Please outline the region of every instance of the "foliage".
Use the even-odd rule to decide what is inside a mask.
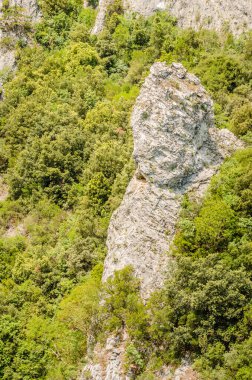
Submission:
[[[149,335],[148,330],[149,322],[145,307],[140,295],[140,281],[134,275],[133,267],[129,266],[121,270],[115,272],[114,278],[109,278],[103,287],[103,296],[104,302],[101,308],[101,320],[102,322],[100,328],[103,336],[109,333],[120,334],[126,331],[129,336],[129,343],[126,350],[126,360],[125,365],[127,370],[129,370],[135,376],[141,373],[146,364],[147,354],[150,350],[149,343]]]
[[[232,371],[232,378],[236,379],[245,378],[249,378],[250,369],[244,360],[242,348],[246,349],[251,331],[251,298],[252,294],[251,271],[251,257],[252,252],[251,237],[251,176],[252,152],[249,148],[237,153],[222,166],[220,174],[213,179],[209,192],[202,205],[195,205],[185,200],[178,232],[175,238],[177,265],[174,275],[161,292],[153,296],[150,307],[152,317],[151,328],[151,336],[157,343],[157,347],[164,347],[160,353],[166,362],[183,357],[189,354],[194,358],[198,357],[197,363],[198,369],[202,372],[206,379],[229,379]],[[241,347],[241,354],[236,351],[236,347]],[[235,358],[231,365],[230,357]]]
[[[120,271],[116,271],[114,278],[109,278],[104,287],[104,302],[103,309],[105,329],[107,331],[115,331],[127,327],[127,331],[137,340],[144,333],[146,316],[145,316],[143,304],[139,298],[140,282],[133,275],[133,271],[132,267],[126,267]]]
[[[0,203],[0,227],[2,235],[0,245],[0,377],[7,380],[58,379],[74,379],[87,349],[87,342],[92,343],[100,336],[127,328],[130,339],[127,351],[128,367],[135,376],[153,378],[150,362],[155,361],[157,367],[179,358],[189,351],[206,379],[219,378],[250,379],[251,367],[248,361],[250,348],[251,312],[248,301],[251,296],[251,151],[245,150],[226,162],[219,176],[214,179],[209,195],[202,206],[186,201],[175,242],[178,265],[173,278],[160,293],[155,295],[147,308],[140,299],[138,280],[130,267],[120,271],[101,290],[101,264],[106,254],[105,240],[111,214],[119,204],[134,170],[132,155],[132,134],[129,121],[132,107],[151,64],[158,59],[166,62],[179,61],[198,75],[215,100],[216,126],[229,128],[248,142],[251,138],[251,33],[234,40],[229,34],[218,35],[212,31],[181,30],[176,25],[176,20],[166,13],[158,12],[149,18],[133,15],[123,17],[121,1],[114,2],[109,8],[104,30],[98,37],[90,34],[95,18],[95,1],[89,1],[90,8],[82,9],[82,0],[61,1],[41,0],[42,19],[33,27],[23,18],[4,3],[3,21],[11,20],[16,31],[18,19],[27,44],[21,41],[16,48],[17,69],[14,75],[0,74],[5,82],[4,99],[0,104],[0,170],[9,188],[9,198]],[[104,306],[99,306],[100,290],[105,300]]]
[[[126,350],[126,368],[130,369],[133,374],[136,375],[139,373],[141,373],[143,368],[144,368],[144,361],[141,356],[141,355],[133,344],[131,344],[133,343],[129,344]]]
[[[63,12],[67,14],[71,14],[73,12],[78,12],[80,9],[82,5],[82,1],[80,0],[41,0],[39,4],[41,8],[43,13],[50,16]]]

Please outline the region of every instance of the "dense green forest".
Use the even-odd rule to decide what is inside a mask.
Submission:
[[[17,68],[14,73],[0,73],[5,82],[4,100],[0,104],[0,164],[2,180],[9,187],[9,196],[0,203],[0,378],[4,380],[73,380],[84,363],[88,344],[104,340],[107,334],[126,326],[131,339],[127,349],[127,366],[134,365],[135,379],[154,380],[153,370],[165,364],[179,363],[182,358],[189,355],[204,380],[248,380],[252,378],[252,240],[252,155],[251,144],[252,94],[251,87],[252,33],[234,38],[225,27],[222,32],[183,30],[177,27],[176,20],[166,13],[157,13],[146,20],[138,15],[124,16],[119,0],[109,7],[104,30],[98,37],[89,33],[96,16],[95,1],[90,1],[90,8],[82,9],[82,0],[39,0],[43,18],[34,26],[21,16],[22,9],[10,9],[5,1],[4,18],[23,20],[21,38],[15,43]],[[106,233],[111,214],[119,205],[134,170],[132,155],[132,134],[129,121],[132,107],[151,64],[158,60],[170,62],[178,61],[197,75],[214,99],[216,126],[228,128],[244,140],[246,147],[225,162],[219,174],[214,178],[202,205],[185,198],[172,253],[178,259],[174,277],[144,305],[139,296],[139,283],[130,267],[118,273],[105,285],[101,284],[102,265],[106,252]],[[105,295],[105,304],[98,303],[100,295]]]

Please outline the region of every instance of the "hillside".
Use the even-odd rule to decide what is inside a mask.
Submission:
[[[209,0],[205,1],[199,0],[123,0],[122,5],[125,12],[135,12],[145,16],[149,16],[157,11],[164,11],[168,12],[173,16],[177,18],[179,27],[188,28],[190,27],[197,30],[201,28],[212,29],[219,31],[225,29],[230,30],[233,34],[238,35],[252,28],[252,2],[249,0],[241,0],[238,2],[231,0]],[[105,19],[107,10],[114,0],[99,0],[98,14],[93,31],[95,33],[101,32]]]
[[[160,380],[242,380],[250,380],[252,376],[251,298],[252,294],[251,264],[252,156],[251,145],[252,95],[251,88],[252,36],[250,31],[233,36],[228,29],[212,25],[217,31],[203,28],[187,29],[164,9],[147,15],[125,13],[121,2],[116,1],[106,9],[102,33],[93,34],[98,13],[97,2],[77,0],[41,0],[20,2],[2,1],[1,25],[11,26],[2,30],[0,83],[3,87],[0,104],[0,231],[0,378],[4,380]]]

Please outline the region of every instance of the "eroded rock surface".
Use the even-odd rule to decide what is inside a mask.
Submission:
[[[78,380],[131,380],[132,378],[131,373],[126,371],[123,364],[125,359],[125,350],[128,338],[127,334],[116,337],[112,336],[108,338],[105,347],[97,345],[95,349],[94,355],[96,359],[96,363],[87,365],[80,376]],[[192,368],[190,362],[183,360],[181,364],[177,369],[172,366],[164,366],[159,370],[155,371],[154,375],[156,380],[199,380],[196,372]]]
[[[196,77],[188,73],[181,64],[173,64],[169,68],[163,63],[157,63],[152,66],[150,75],[145,82],[136,103],[132,116],[132,124],[134,139],[134,156],[137,166],[137,172],[128,187],[122,203],[113,215],[109,226],[107,243],[108,249],[103,277],[104,281],[116,271],[128,265],[133,265],[137,277],[141,279],[143,297],[146,298],[154,290],[162,285],[164,277],[171,261],[167,253],[172,242],[180,210],[181,201],[184,194],[190,192],[199,197],[203,194],[211,178],[217,171],[224,158],[231,154],[241,144],[230,131],[214,129],[212,101]]]
[[[125,373],[123,365],[125,353],[125,346],[128,338],[126,333],[116,337],[112,336],[108,338],[105,347],[101,347],[100,345],[97,345],[94,352],[96,363],[94,364],[87,365],[84,369],[79,380],[85,380],[89,379],[96,380],[119,380],[123,379],[128,380],[127,376]]]
[[[117,270],[133,264],[136,276],[141,279],[142,295],[145,299],[156,289],[163,285],[164,277],[172,273],[173,261],[169,255],[169,249],[173,239],[183,196],[188,193],[192,197],[201,198],[213,176],[225,158],[244,145],[231,133],[225,129],[219,130],[214,127],[213,114],[213,105],[211,99],[202,86],[198,78],[188,73],[181,64],[173,64],[169,67],[162,63],[155,63],[141,90],[132,114],[132,124],[134,139],[134,156],[137,166],[137,170],[128,187],[121,205],[112,216],[109,228],[107,243],[108,248],[103,277],[103,282]],[[109,338],[105,347],[96,346],[92,362],[83,370],[80,380],[128,380],[132,377],[124,371],[124,351],[128,336],[124,332],[121,336]],[[192,369],[189,363],[185,362],[178,368],[166,367],[155,374],[157,380],[197,380],[197,375]]]
[[[23,12],[23,13],[32,18],[32,21],[35,21],[40,18],[40,11],[39,9],[37,0],[9,0],[9,6],[12,7],[16,6],[22,8]]]
[[[15,61],[15,53],[13,47],[18,39],[24,37],[21,29],[21,24],[17,21],[15,27],[10,26],[14,20],[15,16],[4,17],[3,12],[3,7],[4,1],[0,0],[0,60],[0,72],[4,70],[12,69],[14,65]],[[38,5],[36,0],[9,0],[9,4],[8,8],[11,9],[12,8],[17,10],[19,15],[22,15],[22,19],[31,22],[37,21],[40,17],[40,13]],[[9,40],[7,44],[7,40]]]
[[[205,1],[199,0],[123,0],[123,4],[126,11],[137,12],[147,17],[157,10],[166,10],[178,19],[178,23],[180,26],[185,28],[190,27],[197,29],[202,27],[220,30],[227,24],[229,25],[230,29],[235,35],[252,28],[252,0],[242,0],[238,1],[230,0],[209,0]],[[94,29],[94,33],[98,33],[102,30],[107,7],[114,0],[99,0],[99,11]]]

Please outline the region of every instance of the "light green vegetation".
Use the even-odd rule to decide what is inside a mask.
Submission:
[[[5,99],[0,105],[0,168],[10,190],[9,199],[0,203],[0,225],[2,236],[0,243],[0,378],[4,380],[51,380],[74,379],[83,362],[88,342],[103,339],[106,334],[126,326],[131,338],[127,351],[127,365],[135,367],[135,376],[151,376],[151,367],[178,360],[188,351],[197,360],[197,364],[206,377],[228,379],[231,372],[234,379],[250,379],[251,368],[248,359],[251,348],[251,310],[249,304],[251,297],[251,235],[251,151],[241,152],[225,163],[220,175],[213,181],[210,193],[201,207],[186,202],[176,240],[178,265],[174,278],[161,293],[153,296],[147,312],[139,297],[139,285],[129,267],[119,274],[101,290],[107,294],[105,306],[99,307],[101,267],[106,252],[105,243],[108,224],[112,211],[119,205],[134,168],[132,160],[132,138],[129,120],[133,104],[151,64],[160,59],[168,62],[179,61],[198,75],[215,100],[216,122],[219,127],[227,127],[247,141],[251,140],[251,33],[236,40],[228,33],[217,34],[211,31],[180,30],[171,16],[159,13],[146,20],[139,16],[123,17],[119,1],[110,7],[104,31],[97,37],[89,34],[97,12],[92,8],[82,10],[81,1],[41,1],[43,19],[34,29],[25,31],[31,41],[28,46],[17,42],[17,71],[5,82]]]
[[[190,357],[203,379],[209,380],[250,379],[252,375],[251,356],[252,290],[252,229],[251,207],[252,195],[252,149],[248,148],[236,154],[224,164],[219,175],[213,179],[209,192],[201,205],[190,202],[185,198],[174,246],[174,254],[176,258],[176,266],[172,278],[168,280],[162,290],[153,294],[147,305],[143,306],[133,272],[129,268],[117,273],[114,279],[105,286],[106,292],[105,314],[106,325],[102,327],[102,331],[119,331],[124,328],[129,332],[130,340],[128,351],[128,359],[136,375],[145,371],[138,379],[144,379],[163,365],[177,364],[185,357]],[[131,277],[127,278],[129,272]]]

